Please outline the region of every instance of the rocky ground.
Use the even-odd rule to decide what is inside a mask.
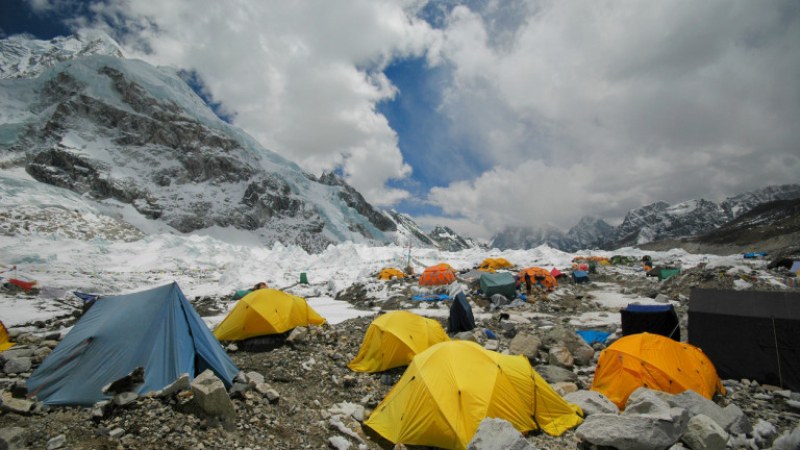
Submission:
[[[392,449],[393,445],[360,424],[402,375],[404,367],[374,374],[352,372],[346,365],[356,354],[372,317],[364,317],[274,336],[226,345],[227,352],[242,371],[240,382],[228,393],[233,403],[230,414],[213,416],[201,411],[190,390],[178,390],[171,394],[121,398],[101,408],[49,407],[20,399],[25,380],[57,342],[58,334],[51,331],[73,324],[80,315],[78,308],[72,314],[36,324],[36,333],[10,331],[20,350],[28,347],[30,366],[8,367],[11,357],[0,355],[5,373],[0,383],[4,390],[0,426],[0,440],[24,448],[116,449],[121,448],[234,448],[273,449],[334,448]],[[613,288],[623,295],[665,299],[676,304],[686,338],[686,311],[690,289],[695,286],[728,288],[747,283],[747,289],[772,290],[781,289],[760,271],[731,275],[723,268],[696,268],[683,271],[679,276],[659,282],[630,267],[622,271],[603,267],[590,284],[576,285],[565,281],[553,294],[540,293],[533,302],[506,308],[493,308],[489,301],[473,294],[469,296],[476,316],[477,329],[453,337],[477,341],[488,348],[526,354],[537,371],[561,393],[573,396],[590,388],[598,355],[605,345],[587,346],[576,334],[572,319],[585,312],[619,314],[618,310],[607,309],[594,300],[597,290]],[[730,436],[726,447],[738,449],[769,448],[780,435],[793,431],[800,421],[800,394],[745,380],[725,380],[728,395],[714,399],[721,408],[732,404],[744,414],[738,424],[726,430]],[[415,307],[409,300],[414,281],[391,281],[389,299],[370,298],[370,283],[353,285],[339,297],[359,308],[380,308],[385,311]],[[532,447],[543,449],[590,448],[585,433],[572,430],[559,437],[533,433],[525,438]],[[218,314],[225,299],[206,298],[193,300],[201,314]],[[670,448],[715,448],[686,438]],[[446,327],[448,301],[428,306],[442,311],[441,324]],[[567,348],[568,354],[559,357],[556,348]],[[488,339],[485,329],[492,330],[497,339]],[[609,326],[613,339],[619,337],[619,331]],[[7,292],[3,295],[27,295]]]

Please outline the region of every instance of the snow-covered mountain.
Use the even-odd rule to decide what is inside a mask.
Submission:
[[[490,247],[501,249],[528,249],[537,247],[541,245],[547,245],[553,248],[562,249],[571,247],[571,242],[569,242],[564,232],[555,226],[550,225],[538,228],[530,227],[508,227],[493,237],[490,242]]]
[[[620,225],[614,228],[600,219],[585,217],[566,233],[552,226],[541,228],[521,227],[509,228],[496,235],[492,241],[492,246],[502,249],[515,248],[521,249],[532,248],[544,244],[566,251],[575,251],[594,248],[612,249],[628,246],[634,246],[666,239],[677,239],[702,235],[717,229],[759,206],[769,202],[800,198],[800,185],[793,185],[772,186],[730,197],[718,204],[705,199],[691,200],[674,205],[663,202],[658,202],[629,211]]]
[[[292,162],[264,148],[243,131],[219,119],[173,68],[156,67],[139,60],[125,59],[118,45],[109,36],[96,32],[45,41],[16,36],[0,41],[0,165],[5,170],[22,169],[30,179],[76,193],[93,210],[139,227],[160,228],[181,233],[207,234],[233,242],[269,244],[277,242],[300,245],[308,251],[320,251],[332,243],[348,241],[359,242],[393,243],[402,240],[395,221],[366,202],[362,195],[334,174],[326,174],[317,179]],[[425,245],[436,246],[429,238]]]

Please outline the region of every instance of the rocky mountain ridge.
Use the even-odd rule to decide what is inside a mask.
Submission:
[[[629,211],[620,225],[615,228],[601,219],[586,217],[565,233],[552,225],[538,228],[520,227],[507,228],[492,239],[492,246],[502,249],[517,248],[532,248],[544,244],[566,251],[597,248],[609,250],[629,246],[641,246],[661,241],[684,240],[699,236],[712,234],[751,211],[771,202],[800,198],[800,184],[771,186],[730,197],[719,203],[703,199],[690,200],[674,205],[663,202],[658,202]],[[770,218],[762,218],[760,225],[764,225]]]
[[[70,37],[41,41],[17,36],[0,41],[0,98],[5,107],[0,113],[0,166],[6,169],[23,168],[31,178],[42,183],[67,189],[125,220],[159,222],[180,233],[213,233],[218,237],[250,235],[261,244],[296,244],[311,252],[319,252],[330,244],[344,241],[386,243],[399,243],[404,234],[390,214],[375,209],[348,182],[332,173],[318,177],[305,173],[295,164],[261,146],[252,137],[218,118],[173,68],[156,68],[142,61],[125,59],[118,45],[103,33],[85,33]],[[420,235],[417,245],[446,245],[426,236],[409,216],[402,219]]]

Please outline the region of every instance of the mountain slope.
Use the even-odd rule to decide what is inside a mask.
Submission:
[[[107,37],[84,42],[87,36],[49,41],[1,40],[4,49],[14,47],[0,62],[4,78],[0,83],[0,166],[7,168],[22,167],[34,180],[71,190],[112,210],[128,204],[143,217],[165,223],[179,232],[214,232],[218,237],[244,230],[264,244],[279,242],[299,244],[311,252],[324,249],[329,243],[347,241],[393,242],[394,224],[367,204],[361,195],[343,182],[330,177],[319,180],[304,173],[297,165],[267,150],[242,131],[220,120],[174,71],[140,61],[123,59]]]

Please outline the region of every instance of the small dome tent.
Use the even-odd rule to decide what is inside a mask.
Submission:
[[[533,285],[539,283],[549,291],[553,291],[558,286],[558,282],[554,276],[550,272],[543,268],[537,267],[531,267],[521,270],[518,274],[520,280],[524,287],[525,273],[529,274]]]
[[[393,311],[377,317],[369,326],[357,355],[348,365],[351,370],[359,372],[378,372],[397,367],[408,365],[414,356],[435,344],[449,340],[449,338],[440,324],[435,320],[426,318],[407,311]]]
[[[513,266],[509,261],[504,258],[487,258],[479,265],[478,270],[494,272],[497,268],[498,269],[508,268]]]
[[[665,336],[647,333],[628,335],[616,341],[600,353],[591,389],[605,395],[621,409],[625,407],[628,398],[633,391],[640,387],[676,394],[688,390],[692,390],[710,400],[716,392],[726,393],[714,366],[706,355],[698,348],[692,345],[675,341]]]
[[[420,276],[419,285],[424,286],[432,286],[447,285],[457,280],[453,269],[449,264],[445,263],[428,267]]]
[[[320,325],[326,322],[304,299],[275,289],[260,289],[250,293],[238,301],[234,307],[220,324],[214,329],[214,336],[220,340],[242,340],[258,336],[283,333],[299,326]]]
[[[487,350],[473,342],[459,340],[439,343],[416,355],[403,375],[364,423],[394,444],[430,446],[448,449],[465,449],[477,430],[482,419],[489,417],[500,418],[509,422],[522,433],[538,429],[556,437],[582,422],[580,407],[565,402],[532,367],[526,357],[521,355],[511,356]]]
[[[397,269],[393,268],[383,268],[378,275],[378,279],[383,280],[390,280],[394,278],[404,278],[408,275]]]

